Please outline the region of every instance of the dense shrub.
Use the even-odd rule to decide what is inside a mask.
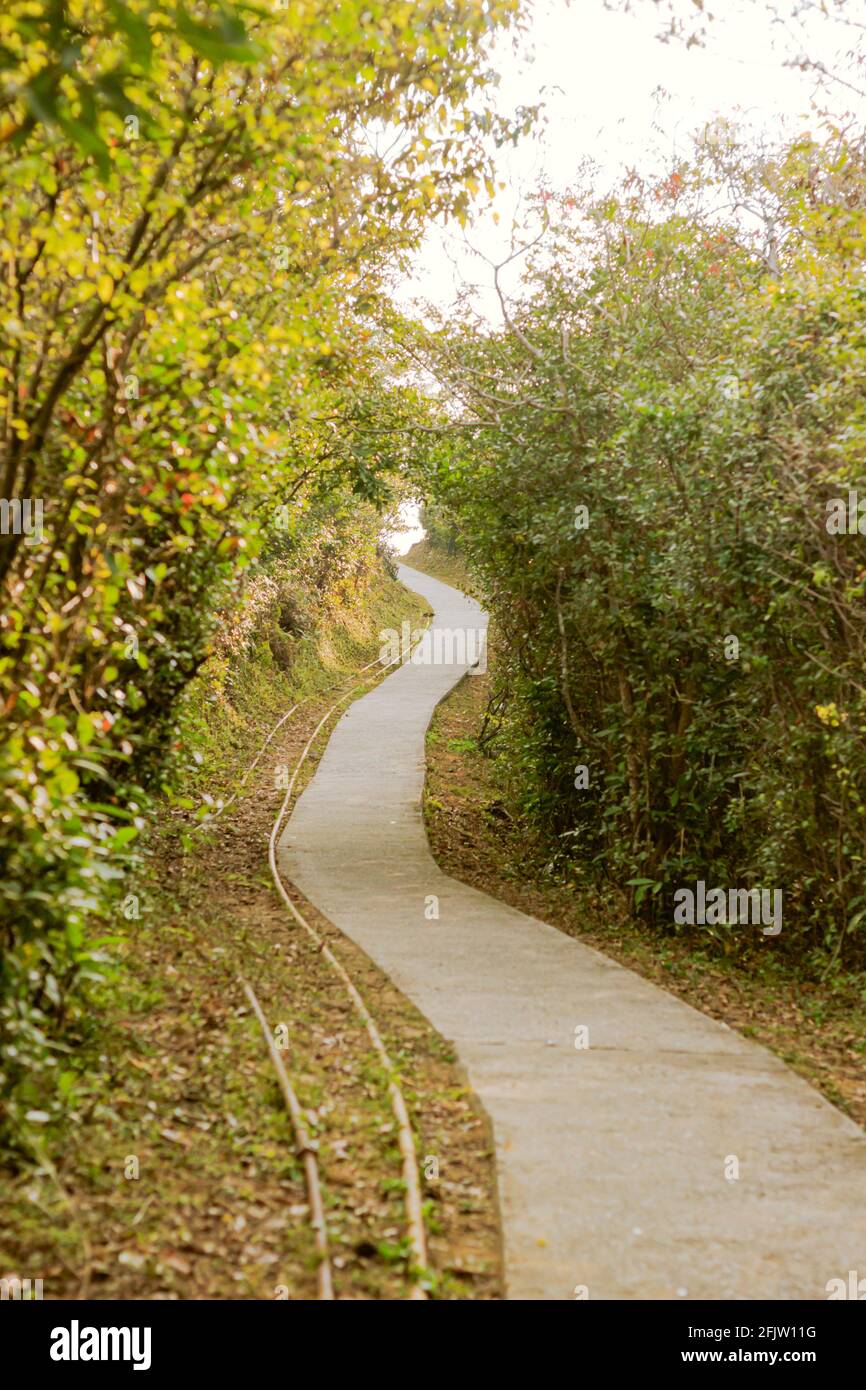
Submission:
[[[866,545],[863,534],[830,534],[827,500],[866,492],[866,296],[862,288],[866,233],[862,153],[836,138],[823,147],[807,139],[754,163],[719,132],[693,159],[650,187],[632,177],[615,198],[539,200],[549,227],[527,270],[523,297],[500,332],[442,332],[427,342],[431,364],[463,410],[461,441],[428,469],[426,487],[457,519],[503,638],[496,701],[504,710],[500,744],[514,791],[558,866],[622,886],[646,916],[673,927],[673,894],[680,886],[765,887],[784,891],[784,926],[777,948],[814,960],[863,962],[866,939],[866,776],[864,636]],[[707,214],[723,183],[760,218]],[[751,929],[721,925],[703,928],[723,948],[736,950]]]

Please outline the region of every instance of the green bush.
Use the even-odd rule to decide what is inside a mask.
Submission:
[[[426,470],[426,488],[456,519],[502,637],[496,699],[503,707],[500,747],[514,793],[555,865],[623,888],[645,917],[673,929],[673,893],[690,885],[782,889],[785,921],[778,948],[823,969],[833,960],[862,964],[866,955],[864,620],[866,542],[862,534],[829,534],[827,501],[859,487],[866,511],[866,296],[861,286],[866,240],[862,155],[835,139],[824,148],[806,140],[754,165],[739,150],[710,148],[652,187],[632,179],[616,198],[543,200],[548,233],[527,269],[523,297],[500,332],[439,332],[427,349],[477,428]],[[742,218],[723,221],[703,211],[718,190],[720,162],[767,214],[752,235]],[[703,929],[724,950],[750,928],[719,925]]]

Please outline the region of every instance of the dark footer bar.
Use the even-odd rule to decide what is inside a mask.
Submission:
[[[405,1328],[411,1365],[421,1372],[464,1376],[475,1349],[480,1365],[521,1348],[548,1363],[551,1352],[570,1352],[586,1367],[588,1355],[611,1373],[621,1369],[657,1370],[762,1366],[769,1370],[798,1365],[818,1369],[825,1375],[859,1364],[866,1327],[862,1297],[821,1302],[573,1302],[566,1304],[520,1303],[446,1306],[389,1313],[385,1324],[377,1324],[375,1308],[359,1302],[337,1314],[336,1325],[321,1307],[295,1302],[68,1302],[8,1299],[0,1304],[0,1338],[7,1366],[14,1365],[19,1384],[26,1373],[57,1381],[124,1375],[153,1376],[190,1372],[228,1376],[273,1375],[279,1367],[297,1366],[297,1356],[315,1355],[321,1374],[331,1376],[343,1364],[360,1371],[375,1346],[390,1362]],[[539,1330],[545,1341],[526,1338]]]

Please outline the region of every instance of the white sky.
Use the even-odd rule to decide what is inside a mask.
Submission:
[[[611,14],[600,0],[530,0],[531,29],[516,53],[510,38],[502,38],[494,49],[501,80],[495,106],[504,115],[522,104],[546,103],[547,123],[537,134],[500,153],[498,178],[508,186],[497,198],[498,227],[488,213],[481,214],[465,238],[491,261],[507,256],[511,226],[524,194],[543,185],[557,191],[569,188],[587,157],[599,164],[599,193],[630,166],[646,174],[667,166],[687,149],[689,136],[717,117],[729,117],[757,132],[780,136],[817,128],[815,76],[785,66],[785,60],[797,53],[796,38],[774,22],[761,0],[714,0],[722,17],[710,26],[705,48],[659,41],[660,16],[649,0],[636,4],[637,15]],[[490,268],[467,248],[457,227],[430,231],[410,277],[395,291],[398,302],[408,306],[420,298],[446,308],[466,284],[476,286],[476,308],[493,323],[501,319]],[[844,70],[842,54],[853,36],[832,20],[813,19],[806,34],[810,56],[822,59],[832,71]],[[422,536],[415,504],[404,504],[402,528],[388,538],[400,554]],[[852,93],[839,89],[821,96],[821,101],[847,111],[858,102]],[[502,275],[505,287],[516,288],[520,274],[519,260]],[[866,22],[866,0],[849,0],[849,13]],[[793,16],[798,0],[779,7]],[[860,114],[866,119],[866,104],[860,102]]]
[[[796,49],[796,42],[772,19],[761,0],[715,0],[722,18],[710,25],[706,46],[686,48],[682,42],[660,42],[661,17],[649,0],[636,4],[636,15],[611,14],[599,0],[530,0],[531,28],[515,53],[511,38],[501,37],[494,51],[501,81],[495,103],[500,113],[544,100],[548,123],[538,133],[499,154],[499,177],[508,187],[497,199],[500,226],[485,212],[466,236],[488,259],[501,260],[508,253],[510,229],[523,194],[542,185],[562,190],[575,180],[582,161],[589,157],[600,164],[599,192],[630,165],[643,172],[660,169],[685,150],[689,135],[719,115],[731,117],[755,130],[794,134],[818,124],[812,103],[816,77],[784,66]],[[478,286],[477,308],[493,322],[500,318],[489,267],[465,248],[463,235],[456,226],[430,232],[410,278],[398,288],[397,299],[405,305],[418,296],[446,307],[466,283]],[[853,36],[832,20],[811,19],[808,34],[809,52],[839,70],[838,55]],[[866,22],[866,0],[849,0],[849,13]],[[856,101],[852,94],[839,91],[831,99],[845,108]],[[505,284],[516,285],[520,272],[519,262],[504,275]],[[788,0],[785,12],[793,16],[798,0]]]

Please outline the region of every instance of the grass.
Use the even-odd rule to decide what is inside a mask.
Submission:
[[[403,558],[407,565],[464,591],[473,594],[473,581],[459,553],[451,553],[443,549],[427,538],[413,545]]]

